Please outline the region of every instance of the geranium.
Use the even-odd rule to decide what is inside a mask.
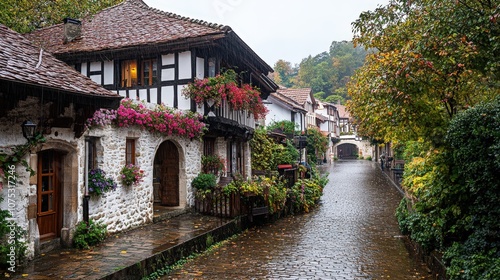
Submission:
[[[239,88],[237,81],[237,73],[233,70],[229,69],[223,73],[216,76],[203,79],[197,79],[192,83],[189,84],[182,92],[184,96],[193,100],[200,106],[206,101],[213,101],[215,107],[219,107],[224,100],[227,100],[228,102],[234,110],[246,110],[252,113],[255,119],[264,118],[268,111],[262,102],[259,89],[255,88],[248,84],[243,84]]]
[[[122,183],[126,186],[136,185],[137,184],[142,181],[142,180],[144,176],[144,171],[139,168],[139,166],[132,164],[128,164],[123,167],[121,171],[121,175]]]
[[[117,185],[113,179],[108,177],[106,177],[106,173],[101,169],[93,169],[89,171],[88,178],[88,190],[91,195],[98,196],[102,195],[105,192],[111,191],[116,189]]]
[[[222,173],[225,169],[224,160],[223,158],[217,155],[203,155],[201,160],[202,164],[202,171],[207,174],[210,173],[218,176],[222,174]]]
[[[102,109],[95,112],[93,117],[86,121],[87,129],[96,126],[114,125],[118,127],[127,127],[135,125],[152,132],[168,135],[176,135],[192,139],[196,138],[200,140],[206,129],[206,125],[202,121],[202,117],[198,114],[190,111],[186,112],[171,109],[163,105],[158,105],[153,109],[147,108],[144,104],[135,102],[130,99],[123,99],[120,106],[117,110],[108,110]]]

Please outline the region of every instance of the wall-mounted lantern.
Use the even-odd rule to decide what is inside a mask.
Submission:
[[[23,136],[29,141],[30,141],[35,138],[35,133],[37,125],[34,123],[28,120],[24,121],[22,125],[21,124]]]

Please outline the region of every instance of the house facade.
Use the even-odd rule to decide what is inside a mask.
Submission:
[[[196,103],[182,94],[184,88],[196,79],[215,76],[226,69],[236,69],[240,83],[248,83],[260,89],[262,99],[266,97],[278,87],[266,76],[272,69],[239,38],[230,27],[188,18],[151,8],[140,0],[127,0],[117,5],[103,10],[91,17],[81,20],[65,19],[64,23],[41,29],[25,35],[36,47],[49,52],[98,85],[99,89],[152,111],[162,108],[174,114],[199,114],[208,128],[202,139],[174,133],[158,133],[138,124],[122,127],[114,125],[98,125],[85,130],[84,120],[74,148],[77,165],[74,169],[79,178],[74,183],[78,191],[71,193],[71,199],[78,201],[72,211],[75,218],[73,224],[67,227],[70,235],[75,223],[81,220],[84,213],[85,179],[89,170],[100,169],[117,182],[118,188],[99,197],[90,197],[88,209],[89,218],[106,224],[109,232],[116,232],[151,222],[156,208],[165,207],[184,209],[194,205],[194,191],[191,187],[191,181],[201,172],[201,156],[206,155],[217,155],[224,159],[225,171],[223,176],[241,175],[251,176],[251,163],[249,142],[255,127],[255,117],[246,111],[232,109],[226,100],[218,107]],[[143,171],[144,177],[138,184],[127,187],[120,182],[120,172],[123,167],[133,163]],[[90,119],[100,106],[93,108],[83,108]],[[61,215],[67,215],[68,209],[64,208]],[[40,238],[43,242],[55,238]]]
[[[0,24],[0,43],[2,47],[0,54],[0,160],[1,164],[0,195],[5,199],[0,205],[0,209],[9,211],[15,223],[27,232],[24,237],[27,247],[27,256],[31,258],[52,244],[52,240],[67,245],[71,245],[71,232],[77,223],[82,220],[84,184],[83,170],[85,141],[82,136],[85,130],[84,123],[98,108],[117,109],[122,97],[101,87],[42,49],[34,46],[22,36]],[[28,145],[28,140],[23,136],[21,124],[27,121],[37,124],[36,134],[43,134],[46,141]],[[23,161],[34,171],[33,175],[19,162]],[[13,155],[19,159],[14,160]]]
[[[330,103],[324,102],[319,101],[317,108],[315,111],[317,121],[317,125],[322,133],[330,140],[326,156],[332,160],[335,155],[334,145],[340,142],[340,116],[336,106]]]
[[[270,94],[266,101],[266,106],[269,111],[266,117],[265,122],[265,126],[270,125],[271,123],[283,121],[289,121],[295,123],[296,130],[300,132],[305,132],[306,126],[306,120],[307,110],[304,109],[303,106],[298,103],[294,100],[278,92]]]
[[[305,118],[305,130],[309,127],[317,127],[316,122],[316,117],[314,113],[317,106],[317,103],[312,93],[312,88],[279,88],[276,92],[282,96],[292,100],[299,105],[302,109],[306,111]]]

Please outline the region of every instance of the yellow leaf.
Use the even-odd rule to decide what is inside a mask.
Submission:
[[[127,254],[127,251],[126,250],[122,250],[121,253],[122,254]]]

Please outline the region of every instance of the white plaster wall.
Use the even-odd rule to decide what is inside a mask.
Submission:
[[[268,108],[269,111],[267,115],[266,114],[266,118],[265,122],[266,126],[272,123],[272,122],[287,121],[291,121],[291,110],[290,110],[279,105],[275,103],[270,103],[272,104],[268,104],[264,105]]]

